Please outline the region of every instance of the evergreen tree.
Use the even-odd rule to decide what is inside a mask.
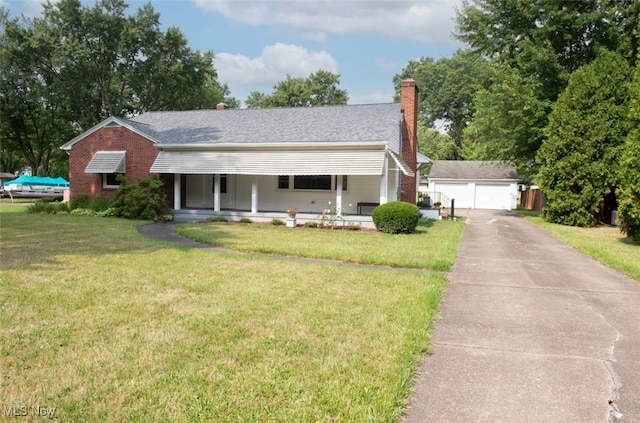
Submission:
[[[632,69],[621,55],[605,51],[594,62],[579,69],[572,74],[566,90],[559,97],[549,117],[549,124],[546,129],[547,138],[543,143],[537,156],[540,167],[537,182],[548,201],[543,212],[546,221],[575,226],[592,226],[599,220],[605,220],[615,205],[615,192],[619,182],[618,163],[627,131],[626,124],[629,95],[628,84]]]
[[[619,221],[622,232],[635,241],[640,244],[640,63],[636,67],[634,80],[631,87],[631,106],[629,114],[630,132],[626,140],[620,164],[620,187],[617,193],[619,201]]]

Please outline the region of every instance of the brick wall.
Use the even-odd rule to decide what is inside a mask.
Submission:
[[[401,82],[401,99],[400,104],[404,114],[404,123],[402,133],[402,157],[413,172],[417,174],[417,152],[418,148],[417,135],[418,92],[415,80],[408,79]],[[417,187],[416,178],[407,176],[401,173],[400,186],[402,192],[399,200],[416,204],[417,199],[416,194]]]
[[[93,198],[101,194],[110,200],[117,189],[113,188],[103,188],[103,174],[85,173],[84,170],[97,151],[126,151],[125,161],[126,165],[125,176],[134,184],[142,177],[146,177],[150,175],[149,171],[159,152],[151,141],[126,128],[120,127],[105,127],[100,129],[74,144],[69,152],[69,162],[70,194],[73,199],[76,195],[86,194]],[[171,184],[164,182],[172,188],[172,177]]]

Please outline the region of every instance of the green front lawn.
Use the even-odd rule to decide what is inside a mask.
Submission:
[[[542,219],[537,212],[519,210],[518,213],[530,221],[558,238],[602,263],[627,275],[640,282],[640,245],[635,244],[621,234],[619,228],[608,226],[602,226],[591,228],[583,228],[560,225],[547,222]]]
[[[142,237],[135,229],[140,222],[96,217],[10,213],[7,205],[0,205],[1,244],[0,307],[0,395],[3,407],[55,407],[58,421],[213,421],[396,422],[410,394],[411,381],[421,359],[428,350],[429,334],[446,281],[442,273],[297,261],[185,249]],[[326,254],[337,248],[331,237],[337,237],[342,252],[367,247],[370,255],[383,257],[391,265],[401,266],[404,261],[374,250],[395,248],[420,249],[425,262],[449,263],[462,229],[452,223],[448,240],[437,239],[439,225],[423,228],[423,234],[396,239],[369,232],[318,231],[263,227],[259,225],[227,225],[257,232],[256,240],[268,236],[274,245],[286,243],[289,237],[316,234],[313,250]],[[223,239],[242,238],[241,232],[226,232]]]
[[[366,231],[356,231],[298,227],[294,229],[268,225],[241,225],[233,223],[194,223],[182,224],[177,227],[177,232],[184,236],[204,243],[241,251],[346,261],[357,263],[445,271],[450,270],[455,260],[458,245],[464,229],[464,221],[421,221],[415,234],[395,235]]]

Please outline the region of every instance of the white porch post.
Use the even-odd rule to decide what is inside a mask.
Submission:
[[[220,174],[215,174],[214,177],[214,211],[216,212],[220,212],[220,183],[221,177],[220,179]]]
[[[343,180],[343,176],[341,175],[337,175],[336,180],[336,211],[338,215],[342,215],[342,200]]]
[[[388,184],[388,159],[386,156],[385,158],[382,171],[382,175],[380,181],[380,195],[379,204],[383,204],[387,202],[388,194],[387,196]]]
[[[174,210],[180,210],[181,208],[181,174],[174,174]]]
[[[257,175],[256,177],[252,183],[251,190],[251,213],[255,213],[254,214],[258,212],[258,188]]]

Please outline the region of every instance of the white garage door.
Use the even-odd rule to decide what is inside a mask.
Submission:
[[[439,193],[440,192],[450,199],[454,199],[456,208],[473,208],[473,192],[470,185],[467,183],[438,183],[436,189]]]
[[[512,199],[512,187],[509,185],[489,185],[477,184],[475,192],[475,209],[497,209],[510,210],[512,207],[511,197]]]

